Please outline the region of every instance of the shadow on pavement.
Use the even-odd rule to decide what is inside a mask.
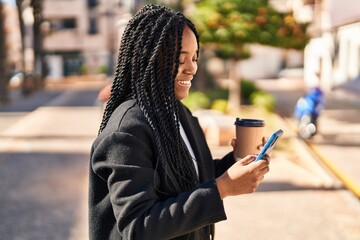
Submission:
[[[1,177],[0,186],[1,193],[0,198],[2,205],[0,212],[1,225],[0,226],[0,239],[51,239],[55,240],[74,239],[86,239],[81,237],[86,229],[86,205],[84,205],[84,198],[86,202],[88,161],[88,154],[71,154],[55,152],[26,152],[22,153],[2,152],[0,155],[0,173]]]
[[[299,191],[318,190],[327,190],[331,191],[338,190],[342,190],[345,188],[341,187],[328,187],[302,186],[296,185],[286,182],[273,182],[267,181],[269,182],[264,181],[266,182],[262,182],[256,191],[257,192],[271,192],[280,191],[278,192],[285,191]]]

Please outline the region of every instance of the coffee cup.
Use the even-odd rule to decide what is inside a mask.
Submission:
[[[236,136],[236,142],[235,153],[238,158],[243,158],[248,155],[258,154],[259,150],[259,146],[262,144],[262,140],[264,132],[265,123],[264,120],[256,119],[244,119],[236,118],[235,124]]]

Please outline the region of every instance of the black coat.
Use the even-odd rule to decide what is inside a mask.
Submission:
[[[150,239],[154,240],[169,239],[210,239],[214,223],[226,219],[223,203],[221,199],[214,179],[221,174],[234,163],[231,152],[221,160],[213,160],[204,136],[197,119],[191,115],[190,111],[179,102],[180,120],[184,128],[195,154],[199,168],[200,185],[191,192],[185,192],[175,196],[167,196],[154,189],[154,175],[157,188],[166,192],[168,186],[161,183],[162,171],[155,171],[156,153],[153,133],[142,112],[134,100],[128,100],[122,104],[115,110],[106,127],[93,143],[89,176],[89,234],[91,240],[108,239]]]

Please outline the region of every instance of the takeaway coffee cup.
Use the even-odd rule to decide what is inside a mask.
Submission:
[[[242,158],[248,155],[257,154],[259,151],[258,146],[262,144],[262,140],[264,131],[265,121],[258,119],[243,119],[237,118],[235,122],[236,132],[236,145],[235,149],[237,158]]]

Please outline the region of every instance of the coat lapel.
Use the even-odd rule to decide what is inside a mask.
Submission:
[[[200,126],[197,118],[192,116],[189,110],[179,101],[179,117],[190,143],[195,155],[199,168],[199,177],[201,182],[206,181],[214,175],[211,171],[213,171],[212,157],[204,136],[203,132]]]

